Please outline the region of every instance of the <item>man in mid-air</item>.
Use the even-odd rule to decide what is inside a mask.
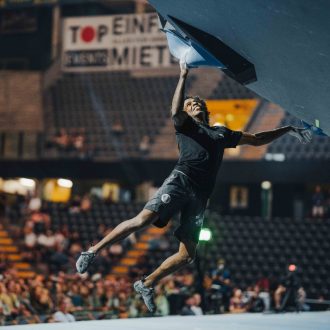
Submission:
[[[84,273],[99,251],[105,246],[122,240],[132,233],[153,224],[158,227],[164,227],[177,212],[181,211],[180,225],[175,232],[175,236],[179,239],[180,243],[178,252],[166,259],[154,272],[134,283],[134,288],[142,297],[149,311],[154,312],[156,308],[154,301],[154,287],[159,280],[194,260],[200,232],[203,222],[205,208],[216,181],[216,175],[221,164],[225,148],[234,148],[238,145],[245,145],[260,146],[271,142],[283,135],[288,133],[298,138],[300,142],[305,143],[311,141],[311,132],[305,129],[288,126],[254,134],[238,131],[233,131],[223,126],[209,126],[209,113],[208,113],[205,101],[197,97],[184,97],[185,82],[188,74],[188,69],[185,63],[180,63],[181,69],[180,78],[172,102],[171,112],[176,134],[180,155],[179,159],[174,169],[153,197],[147,203],[142,211],[133,218],[122,222],[100,241],[86,252],[82,252],[76,264],[78,273]]]

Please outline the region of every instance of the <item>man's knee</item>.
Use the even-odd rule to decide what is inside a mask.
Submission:
[[[194,262],[196,255],[196,250],[197,244],[192,241],[188,240],[189,241],[184,240],[186,241],[181,241],[179,249],[179,255],[183,263],[190,264]]]
[[[196,254],[195,251],[192,251],[188,253],[187,251],[179,251],[179,255],[182,262],[186,264],[190,264],[194,262]]]

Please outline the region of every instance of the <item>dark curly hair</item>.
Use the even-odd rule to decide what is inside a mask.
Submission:
[[[184,101],[191,98],[195,100],[196,101],[200,102],[202,106],[202,111],[204,111],[205,115],[205,120],[208,125],[210,125],[210,113],[207,108],[206,102],[198,96],[194,96],[186,95],[184,99]]]

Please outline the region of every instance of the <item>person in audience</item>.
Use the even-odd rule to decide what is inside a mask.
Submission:
[[[45,234],[43,233],[40,234],[37,239],[37,243],[41,246],[43,246],[49,248],[54,248],[56,244],[56,240],[55,235],[54,235],[52,230],[47,230]]]
[[[182,309],[181,314],[182,315],[195,315],[193,311],[192,312],[192,307],[194,303],[194,298],[190,296],[191,297],[188,297],[185,301],[185,303]]]
[[[123,126],[121,121],[118,117],[117,119],[115,119],[113,124],[111,128],[113,133],[118,137],[124,134],[125,132],[124,126]]]
[[[224,279],[220,276],[222,275],[218,275],[213,278],[211,287],[213,290],[214,298],[219,301],[214,301],[215,305],[221,301],[221,311],[225,312],[229,312],[230,301],[231,295],[232,297],[233,289],[232,284],[230,278],[226,278]]]
[[[247,308],[243,301],[243,294],[241,289],[237,288],[235,288],[233,292],[233,296],[230,300],[230,302],[229,311],[232,313],[242,313],[247,311]]]
[[[24,231],[25,232],[25,236],[24,241],[25,241],[25,245],[28,249],[32,249],[36,246],[38,237],[37,236],[34,232],[32,227],[26,227]]]
[[[66,296],[63,296],[60,300],[58,306],[58,311],[55,312],[54,315],[53,315],[56,322],[74,322],[76,321],[74,316],[70,313],[70,311],[72,307],[72,303],[70,298]]]
[[[202,315],[204,314],[202,308],[200,307],[202,299],[201,301],[201,295],[199,293],[195,293],[193,296],[194,299],[194,303],[192,307],[192,311],[194,312],[194,315]]]
[[[28,222],[26,224],[27,227],[28,225],[32,226],[35,233],[38,234],[42,233],[48,229],[49,227],[50,229],[51,219],[49,214],[44,212],[41,210],[37,211],[34,211],[30,214]]]
[[[150,137],[148,135],[144,135],[141,140],[139,145],[139,149],[141,156],[144,156],[148,154],[150,146]]]
[[[266,277],[261,273],[259,273],[259,278],[256,284],[260,291],[259,296],[263,301],[265,307],[264,310],[269,312],[271,303],[270,286],[269,279]]]
[[[281,282],[276,289],[274,293],[274,303],[275,311],[280,311],[282,303],[282,302],[284,295],[285,294],[287,289],[286,288]]]
[[[70,203],[69,209],[69,213],[72,214],[80,213],[81,209],[80,210],[81,204],[81,197],[79,195],[75,195]]]
[[[165,290],[164,285],[160,285],[156,287],[156,297],[155,301],[157,308],[157,314],[161,316],[165,316],[169,315],[170,310],[169,309],[169,304],[168,299],[167,299]]]
[[[228,279],[230,279],[230,272],[228,268],[226,266],[225,261],[223,258],[219,258],[217,263],[217,267],[211,272],[213,277],[219,276],[219,279],[223,281],[223,280]]]
[[[201,302],[201,296],[198,294],[194,294],[186,299],[184,307],[182,309],[181,315],[203,315],[203,312],[200,306],[199,306]]]
[[[67,248],[69,243],[68,239],[61,230],[60,231],[59,229],[54,232],[55,241],[55,245],[58,247],[59,246],[64,248],[65,249]]]
[[[265,310],[265,306],[264,301],[260,296],[260,289],[258,285],[253,286],[255,287],[250,287],[250,290],[247,290],[247,296],[246,307],[248,312],[255,313],[263,312]]]
[[[36,311],[40,314],[48,314],[52,311],[54,306],[50,297],[50,294],[48,289],[41,287],[43,286],[38,286],[35,291],[33,298],[33,305]]]
[[[83,212],[87,212],[91,210],[92,206],[92,201],[89,195],[87,194],[85,194],[81,200],[80,209]]]
[[[28,203],[28,211],[32,212],[35,211],[39,211],[41,209],[42,203],[41,198],[35,194],[30,198],[30,199]]]
[[[2,308],[2,312],[5,317],[5,319],[11,321],[16,319],[18,315],[19,309],[19,302],[15,293],[13,292],[8,291],[11,287],[9,283],[8,282],[7,286],[3,283],[0,282],[0,300]]]
[[[65,271],[69,263],[69,256],[65,253],[64,248],[65,247],[58,245],[60,246],[54,246],[54,248],[49,258],[48,264],[52,267],[52,271],[58,272],[59,271]]]
[[[80,292],[78,283],[72,283],[71,281],[70,286],[70,288],[68,292],[68,295],[71,299],[72,303],[74,307],[81,307],[84,305],[84,301],[82,296]]]
[[[321,186],[317,185],[315,188],[315,191],[312,197],[312,216],[315,217],[323,217],[324,215],[325,200],[324,195],[322,191]]]
[[[83,129],[77,129],[72,135],[72,143],[74,148],[79,152],[84,152],[85,148],[85,135]]]
[[[84,274],[99,251],[107,245],[111,245],[123,239],[132,233],[142,229],[152,224],[158,227],[164,227],[175,214],[181,211],[180,225],[174,234],[180,241],[179,251],[168,258],[153,272],[140,280],[135,282],[133,286],[136,292],[140,294],[150,312],[155,312],[156,308],[154,300],[154,286],[164,277],[193,262],[195,257],[200,231],[202,227],[206,205],[216,182],[216,176],[221,164],[225,148],[234,148],[239,145],[261,146],[269,143],[288,133],[297,138],[300,142],[305,143],[311,141],[311,133],[308,129],[289,126],[254,134],[238,131],[233,131],[224,126],[210,126],[209,115],[205,101],[197,96],[190,96],[184,97],[185,84],[188,73],[186,63],[182,61],[180,78],[172,102],[171,112],[180,153],[180,157],[173,171],[156,193],[147,203],[139,214],[131,219],[122,222],[100,241],[95,246],[91,246],[88,251],[82,252],[76,264],[77,271]]]
[[[301,285],[297,291],[297,299],[298,307],[300,311],[308,311],[310,310],[310,306],[306,303],[306,295],[307,295],[305,290]]]
[[[57,146],[60,151],[64,151],[65,152],[70,150],[71,144],[71,138],[67,131],[63,128],[55,135],[55,136],[53,140],[54,144]]]

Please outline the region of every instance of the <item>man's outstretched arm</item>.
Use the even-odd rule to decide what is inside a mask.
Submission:
[[[180,63],[180,68],[181,68],[179,81],[176,88],[172,101],[171,112],[172,117],[176,124],[180,124],[184,119],[186,114],[181,110],[183,110],[184,102],[184,98],[185,84],[188,73],[188,69],[185,64],[186,63]]]
[[[254,134],[243,132],[242,136],[238,144],[239,145],[248,145],[259,146],[267,144],[275,140],[283,135],[287,133],[297,138],[302,143],[307,143],[311,141],[312,137],[310,130],[303,128],[299,128],[291,126],[287,126],[279,128],[269,131],[261,132]]]

